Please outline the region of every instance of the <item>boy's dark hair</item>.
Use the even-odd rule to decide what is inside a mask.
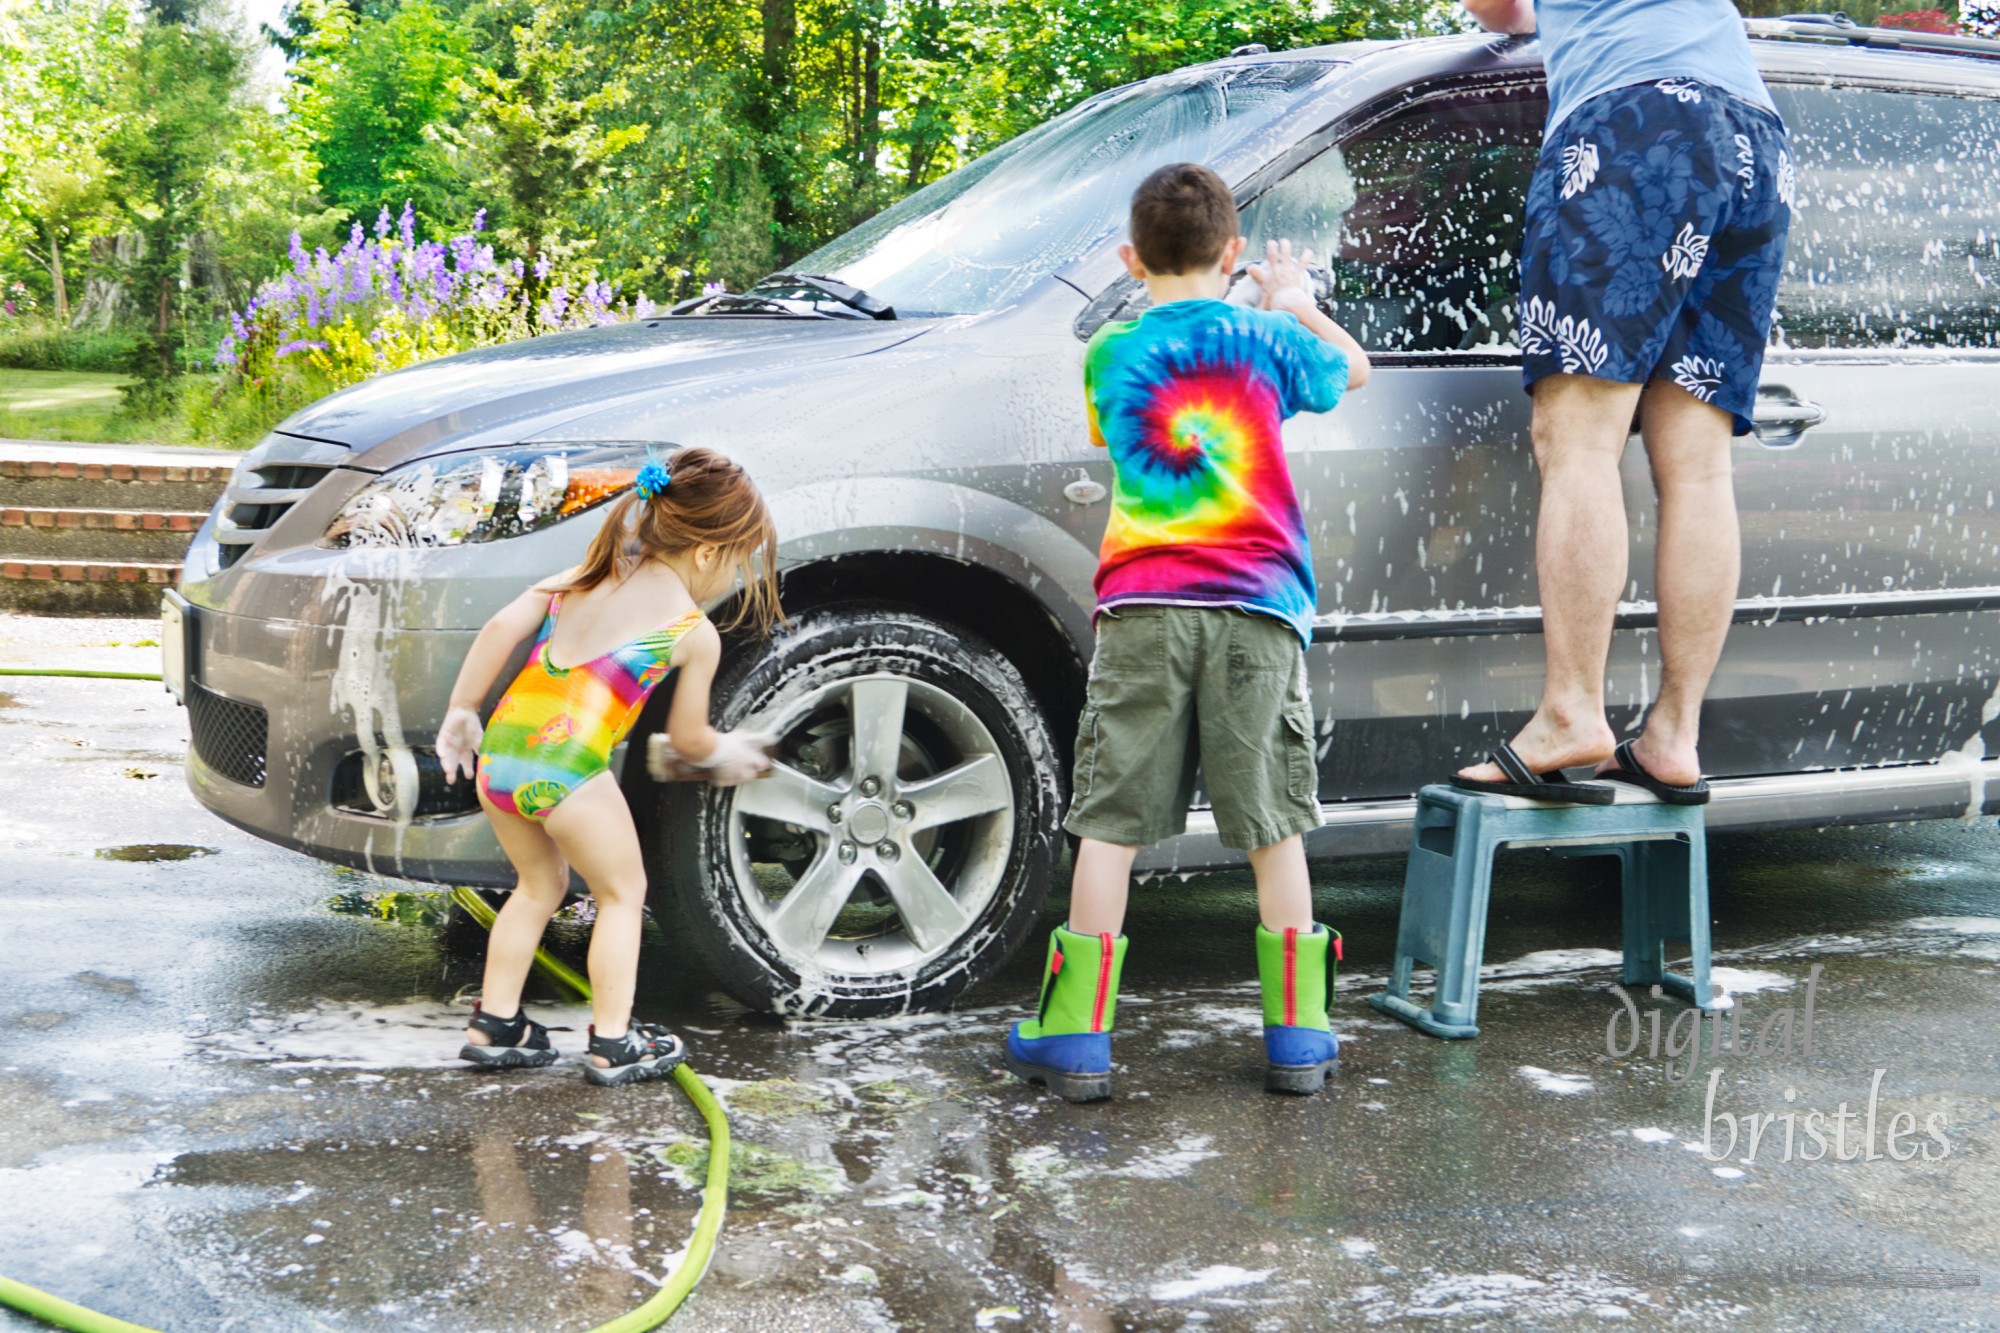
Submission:
[[[1171,276],[1199,270],[1217,263],[1227,243],[1239,234],[1238,212],[1229,188],[1215,172],[1197,163],[1175,163],[1157,169],[1144,179],[1132,196],[1129,227],[1131,242],[1148,273]]]

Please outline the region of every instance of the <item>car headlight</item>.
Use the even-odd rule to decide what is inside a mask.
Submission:
[[[342,506],[321,538],[320,545],[337,549],[356,547],[438,547],[490,541],[536,531],[601,504],[630,487],[645,456],[643,445],[536,447],[420,461],[385,472]]]

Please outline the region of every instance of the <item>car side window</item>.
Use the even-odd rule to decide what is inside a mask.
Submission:
[[[2000,348],[2000,100],[1875,88],[1773,84],[1772,96],[1786,123],[1796,161],[1795,207],[1773,336],[1774,345],[1797,348]]]
[[[1368,126],[1299,168],[1244,209],[1243,226],[1252,258],[1262,254],[1267,239],[1288,238],[1313,250],[1332,272],[1330,310],[1371,353],[1505,352],[1512,348],[1524,199],[1541,143],[1547,104],[1540,85],[1500,88],[1429,99],[1412,110]]]
[[[1262,257],[1266,239],[1291,238],[1330,270],[1333,291],[1321,303],[1373,353],[1512,352],[1523,207],[1548,105],[1540,83],[1439,95],[1357,131],[1305,163],[1242,207],[1242,230],[1250,242],[1245,261]],[[1148,304],[1144,288],[1126,277],[1102,293],[1077,322],[1078,336],[1087,336],[1105,321],[1135,318]]]

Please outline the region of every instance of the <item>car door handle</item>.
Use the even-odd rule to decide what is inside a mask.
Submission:
[[[1798,397],[1787,389],[1767,389],[1762,392],[1753,412],[1753,430],[1759,443],[1769,448],[1788,448],[1797,445],[1806,431],[1825,422],[1828,414],[1821,405]]]

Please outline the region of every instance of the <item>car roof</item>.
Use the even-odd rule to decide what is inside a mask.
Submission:
[[[1800,62],[1776,46],[1781,43],[1799,48],[1795,54],[1808,62],[1839,54],[1844,67],[1866,69],[1875,57],[1894,55],[1917,56],[1962,67],[1965,61],[2000,64],[2000,40],[1859,25],[1841,14],[1795,14],[1780,19],[1746,19],[1746,31],[1759,48],[1759,65],[1789,67]],[[1508,40],[1491,33],[1473,32],[1454,36],[1364,40],[1272,51],[1244,48],[1197,68],[1304,60],[1355,63],[1380,54],[1432,47],[1442,55],[1487,48]],[[1513,45],[1521,56],[1538,49],[1532,38]]]

